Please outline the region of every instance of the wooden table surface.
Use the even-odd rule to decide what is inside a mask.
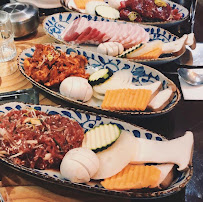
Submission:
[[[166,202],[168,201],[181,202],[186,201],[191,202],[202,201],[203,193],[202,187],[203,181],[202,177],[203,171],[202,172],[203,164],[202,160],[203,154],[203,145],[201,135],[203,129],[202,124],[203,120],[202,115],[203,102],[199,101],[193,102],[181,100],[181,101],[176,108],[167,114],[156,118],[142,119],[144,120],[132,118],[126,120],[128,121],[144,127],[152,131],[165,135],[169,139],[182,136],[186,130],[191,129],[195,134],[197,142],[195,144],[195,162],[196,168],[193,179],[189,184],[186,189],[184,189],[180,192],[164,199],[158,199],[155,201],[162,201]],[[5,201],[18,202],[42,202],[49,201],[47,202],[64,201],[70,202],[89,201],[107,201],[112,202],[129,201],[131,200],[124,199],[112,198],[104,196],[96,195],[62,187],[39,180],[25,175],[9,168],[4,165],[0,165],[0,191]],[[1,78],[0,93],[22,89],[32,88],[32,85],[19,71],[16,64],[17,57],[11,61],[4,63],[0,63],[0,74]],[[37,32],[29,36],[15,41],[18,54],[24,49],[32,46],[37,43],[51,43],[55,41],[44,34],[41,24]],[[40,104],[51,105],[65,104],[64,102],[49,95],[40,92],[39,98]],[[177,67],[166,66],[163,73],[175,82],[179,86],[177,75],[171,75],[167,68],[175,68],[171,71],[176,71]],[[126,118],[118,117],[124,120]]]

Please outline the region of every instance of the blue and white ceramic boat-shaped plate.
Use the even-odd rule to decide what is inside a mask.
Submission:
[[[182,16],[179,20],[163,21],[160,22],[156,21],[140,22],[141,24],[145,24],[149,25],[158,26],[164,28],[166,28],[177,25],[184,21],[188,18],[189,14],[189,13],[188,9],[181,5],[172,1],[166,0],[164,1],[167,2],[170,6],[173,9],[177,9],[180,14],[182,14]],[[67,11],[71,12],[75,11],[74,10],[67,7],[65,3],[65,0],[60,0],[61,4]],[[106,3],[108,3],[108,0],[105,0]]]
[[[102,18],[98,16],[93,16],[85,14],[64,12],[66,13],[59,13],[51,15],[45,18],[43,22],[43,26],[45,33],[51,37],[55,40],[61,43],[63,43],[73,47],[79,47],[83,49],[88,50],[95,52],[96,52],[97,46],[95,45],[80,44],[79,46],[73,45],[70,43],[65,42],[61,37],[61,34],[66,27],[74,20],[80,17],[84,17],[88,19],[88,20],[101,21],[113,21],[108,19]],[[179,38],[168,31],[162,28],[148,25],[142,25],[149,34],[150,38],[150,40],[161,40],[166,43],[166,42],[170,42],[174,41]],[[157,59],[136,60],[132,59],[130,61],[137,62],[149,65],[159,65],[176,60],[177,59],[185,52],[185,49],[182,49],[182,50],[174,55],[170,54],[166,54],[162,55]],[[119,23],[131,23],[129,22],[119,21]],[[130,59],[123,59],[128,61]],[[117,22],[115,19],[114,21]]]
[[[80,101],[76,101],[62,95],[58,92],[51,89],[35,81],[25,73],[24,68],[24,60],[28,57],[32,57],[33,54],[36,47],[32,47],[23,51],[18,58],[18,66],[22,74],[28,79],[36,86],[40,88],[50,94],[66,101],[80,106],[88,110],[95,111],[99,113],[102,113],[114,115],[126,115],[145,116],[160,115],[168,112],[174,108],[177,104],[181,97],[178,88],[176,88],[175,84],[161,73],[154,69],[144,65],[136,63],[128,62],[112,57],[107,56],[94,53],[95,52],[86,51],[82,49],[72,49],[65,45],[56,44],[52,44],[55,48],[67,53],[68,54],[71,52],[75,52],[86,57],[88,61],[88,65],[86,67],[86,72],[90,73],[90,74],[100,69],[104,68],[108,68],[115,72],[121,70],[129,71],[132,75],[133,78],[132,81],[135,85],[144,85],[152,83],[156,81],[162,81],[163,90],[169,86],[174,86],[176,89],[174,96],[171,102],[162,110],[154,112],[152,111],[142,111],[144,112],[138,111],[115,111],[109,112],[111,111],[101,109],[101,104],[102,102],[95,98],[91,98],[86,104]]]
[[[8,158],[4,157],[0,157],[0,162],[10,167],[27,175],[49,182],[50,184],[54,183],[61,186],[75,189],[79,191],[84,191],[95,194],[102,194],[110,197],[121,197],[131,199],[146,198],[151,199],[163,197],[168,196],[177,192],[184,188],[191,178],[193,173],[193,167],[191,166],[188,171],[182,172],[178,172],[174,180],[170,186],[166,189],[162,190],[151,190],[121,191],[111,191],[103,188],[100,183],[95,181],[87,183],[72,183],[68,180],[64,179],[60,174],[59,171],[40,170],[34,169],[29,168],[15,164]],[[76,120],[84,129],[86,131],[92,128],[101,124],[106,124],[110,123],[115,124],[122,130],[128,131],[134,134],[135,137],[142,138],[150,140],[163,141],[167,141],[164,137],[147,130],[125,122],[115,119],[105,117],[97,115],[91,113],[89,114],[85,111],[74,111],[70,109],[61,108],[48,106],[32,105],[15,102],[11,102],[0,106],[0,113],[6,113],[12,109],[19,110],[23,109],[27,107],[31,107],[37,110],[45,112],[50,115],[57,114]]]

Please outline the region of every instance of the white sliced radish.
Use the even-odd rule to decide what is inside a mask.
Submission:
[[[99,165],[100,163],[99,169],[96,174],[91,178],[93,179],[104,179],[112,176],[116,174],[122,170],[123,168],[127,166],[133,157],[135,153],[135,150],[134,137],[132,134],[125,131],[122,131],[121,135],[120,136],[114,144],[105,150],[102,151],[97,153],[97,157],[99,158]]]
[[[132,81],[132,76],[131,72],[125,70],[121,70],[114,73],[112,77],[103,83],[99,85],[94,86],[93,89],[96,93],[103,94],[103,96],[106,92],[106,90],[120,89],[127,88],[128,88]]]
[[[113,8],[108,5],[109,6],[103,5],[98,5],[97,7],[96,5],[95,12],[96,14],[102,17],[113,19],[117,19],[120,18],[120,15],[119,11]]]
[[[100,100],[104,100],[105,95],[103,94],[98,93],[94,91],[93,92],[93,97],[94,97]]]

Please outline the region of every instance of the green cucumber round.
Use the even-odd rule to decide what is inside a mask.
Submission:
[[[104,125],[100,125],[86,132],[82,143],[82,147],[88,148],[94,151],[94,152],[98,152],[103,150],[109,147],[110,146],[120,137],[121,131],[116,124],[102,124]]]
[[[92,86],[98,85],[105,82],[107,80],[113,75],[113,71],[109,69],[101,69],[97,71],[90,75],[89,79],[88,80],[89,84]]]

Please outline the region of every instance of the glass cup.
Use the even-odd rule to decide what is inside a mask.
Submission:
[[[10,20],[9,13],[8,13],[4,11],[0,11],[0,62],[4,62],[8,61],[12,59],[16,56],[16,48],[14,42],[14,34],[12,29],[12,25]]]

